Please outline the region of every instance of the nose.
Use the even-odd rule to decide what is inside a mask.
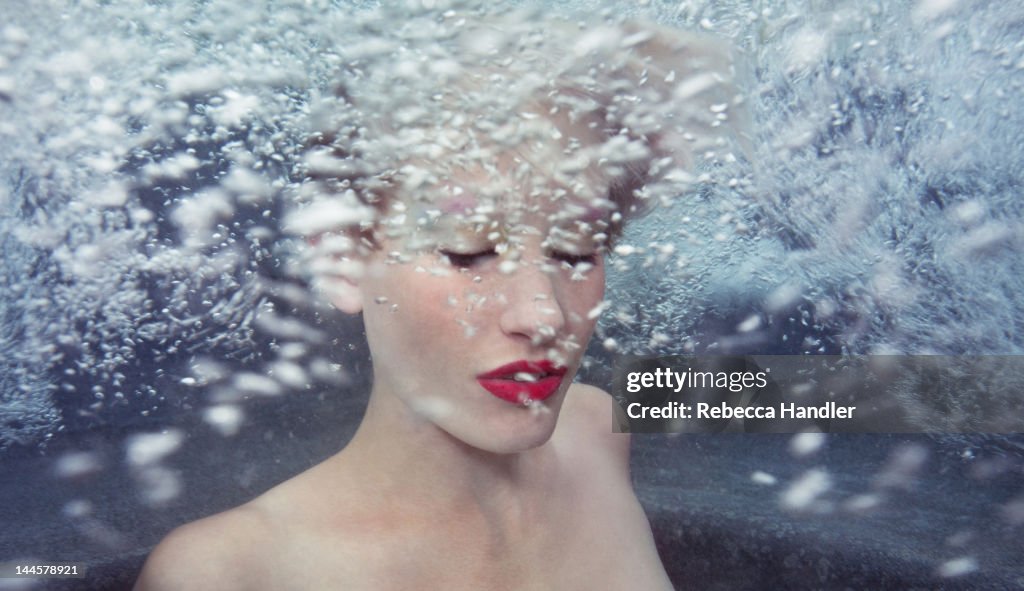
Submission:
[[[503,291],[508,304],[500,318],[501,329],[508,335],[526,337],[536,346],[551,343],[556,339],[565,327],[566,320],[555,284],[556,278],[539,263],[523,263],[507,277]]]

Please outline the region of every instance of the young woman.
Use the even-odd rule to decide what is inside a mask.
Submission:
[[[139,591],[182,589],[671,589],[629,477],[629,435],[612,433],[612,399],[600,389],[572,382],[604,301],[605,253],[624,222],[642,203],[672,191],[726,109],[714,100],[732,101],[724,79],[726,56],[713,44],[649,25],[627,24],[587,29],[504,17],[476,21],[448,13],[349,56],[342,89],[313,116],[317,126],[306,165],[305,203],[291,223],[308,238],[317,284],[334,307],[363,316],[375,373],[367,414],[350,443],[336,455],[238,508],[177,528],[152,553],[136,586]]]

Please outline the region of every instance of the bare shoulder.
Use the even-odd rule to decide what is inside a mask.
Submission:
[[[215,590],[257,589],[263,576],[260,570],[264,562],[261,540],[271,539],[269,523],[260,510],[250,505],[244,505],[176,528],[161,541],[150,555],[135,586],[134,591]]]
[[[600,388],[574,383],[568,392],[560,414],[554,440],[564,458],[568,459],[576,469],[569,472],[576,475],[587,489],[603,491],[592,497],[611,499],[620,509],[626,505],[632,506],[635,502],[630,474],[630,433],[614,433],[613,426],[615,402],[612,396]]]
[[[613,461],[617,468],[623,468],[628,472],[630,437],[628,433],[617,433],[613,432],[615,402],[611,395],[600,388],[575,382],[568,390],[560,415],[556,435],[573,447],[592,450],[602,457]]]
[[[572,470],[587,499],[589,516],[584,526],[587,530],[588,552],[618,566],[605,582],[605,588],[672,589],[671,584],[660,561],[647,517],[634,492],[629,472],[630,434],[613,432],[616,404],[611,395],[599,388],[575,383],[569,390],[560,415],[556,435],[560,448],[566,450],[577,470]]]

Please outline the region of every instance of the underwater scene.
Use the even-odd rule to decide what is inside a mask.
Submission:
[[[280,0],[0,0],[0,590],[234,588],[313,589],[1024,589],[1024,138],[1024,4],[991,0],[726,0],[541,2]],[[730,356],[928,357],[939,361],[892,379],[889,411],[906,419],[897,430],[753,433],[739,425],[707,432],[613,434],[611,397],[580,392],[615,391],[617,365],[629,357]],[[230,565],[270,561],[206,551],[206,586],[165,574],[196,557],[152,550],[179,527],[237,507],[310,507],[302,517],[273,519],[274,553],[324,503],[387,507],[436,533],[457,527],[437,509],[457,481],[484,503],[456,511],[471,524],[496,505],[512,525],[489,530],[492,551],[391,549],[372,524],[344,534],[364,550],[338,546],[352,576],[232,575]],[[265,530],[214,519],[202,539],[258,540]],[[513,492],[566,503],[504,504]],[[335,551],[318,540],[297,556]],[[608,461],[627,456],[612,478]]]

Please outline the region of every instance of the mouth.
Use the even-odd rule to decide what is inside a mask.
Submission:
[[[526,404],[547,399],[557,391],[567,372],[567,368],[558,366],[548,360],[534,361],[519,360],[478,375],[477,380],[483,388],[496,397],[515,404]]]

